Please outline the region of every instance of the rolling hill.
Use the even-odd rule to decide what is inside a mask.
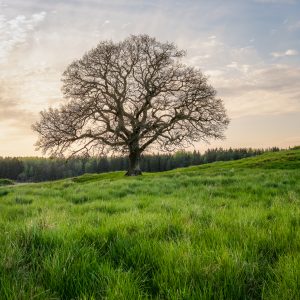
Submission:
[[[230,162],[220,162],[159,173],[147,173],[140,177],[124,178],[124,172],[100,174],[87,174],[79,177],[53,182],[0,187],[0,299],[300,299],[300,149],[277,152]]]

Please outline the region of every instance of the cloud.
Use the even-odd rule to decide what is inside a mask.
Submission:
[[[29,38],[30,34],[45,18],[46,12],[42,11],[42,12],[36,14],[32,14],[29,18],[23,15],[19,15],[12,19],[8,19],[4,16],[0,14],[0,63],[7,62],[8,57],[11,53],[15,49],[22,44],[26,43],[27,39]]]
[[[287,28],[288,28],[289,31],[295,31],[300,29],[300,20],[297,21],[292,24],[289,24]]]
[[[294,4],[297,2],[294,0],[255,0],[253,1],[259,3],[274,4]]]
[[[298,111],[300,112],[300,88],[299,84],[300,72],[300,67],[295,66],[272,64],[265,62],[260,56],[255,47],[235,47],[229,45],[215,35],[213,38],[208,36],[205,40],[194,41],[188,49],[187,63],[196,66],[200,67],[204,74],[209,75],[209,80],[218,92],[218,94],[224,101],[231,118],[236,118],[248,116],[275,115]],[[292,56],[298,54],[297,50],[289,49],[284,52],[284,56]]]
[[[241,72],[246,73],[249,71],[250,67],[250,65],[246,64],[240,64],[235,61],[232,62],[225,67],[229,68],[234,69]]]
[[[0,7],[5,8],[9,6],[5,3],[1,1],[0,2]]]
[[[0,83],[0,123],[3,125],[9,126],[10,128],[14,127],[22,130],[22,132],[26,131],[27,132],[29,131],[31,123],[34,118],[34,114],[28,110],[20,107],[19,106],[14,90],[9,86],[7,81],[1,80]]]
[[[27,133],[31,132],[30,126],[38,117],[38,112],[42,110],[49,105],[55,105],[61,99],[60,86],[61,84],[56,70],[51,68],[45,64],[36,62],[35,64],[30,67],[25,67],[21,60],[18,64],[18,60],[14,60],[15,65],[13,69],[0,70],[0,127],[2,131],[8,128],[12,128],[17,129],[22,132],[26,131]]]
[[[261,67],[255,66],[249,66],[248,73],[238,72],[235,77],[229,73],[216,77],[212,77],[212,80],[220,95],[224,100],[232,118],[250,115],[263,115],[268,114],[273,115],[294,112],[300,112],[300,87],[298,83],[300,76],[300,68],[286,65],[266,65]],[[233,66],[238,68],[238,65]]]
[[[131,22],[128,22],[121,25],[122,30],[123,29],[126,29],[130,24],[131,26]]]
[[[295,56],[299,55],[299,52],[297,50],[293,49],[289,49],[284,52],[272,52],[271,55],[275,58],[277,58],[289,56]]]
[[[105,20],[103,24],[104,25],[109,25],[110,24],[110,20]]]

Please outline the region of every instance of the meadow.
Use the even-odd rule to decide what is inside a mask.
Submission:
[[[158,173],[146,173],[142,176],[129,178],[124,176],[124,171],[101,174],[88,174],[78,177],[51,182],[0,187],[0,299],[221,299],[300,299],[300,149],[265,154],[236,161],[214,163]]]

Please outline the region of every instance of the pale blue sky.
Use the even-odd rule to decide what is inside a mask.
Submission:
[[[210,76],[210,81],[218,91],[219,96],[224,100],[231,122],[224,141],[212,141],[209,146],[203,144],[197,145],[198,150],[216,146],[249,147],[286,146],[300,144],[300,1],[296,0],[176,1],[104,1],[82,0],[64,1],[10,0],[0,2],[0,155],[41,155],[34,151],[34,143],[37,137],[30,129],[31,124],[38,118],[38,112],[50,105],[55,106],[62,102],[60,89],[62,72],[74,58],[80,58],[84,53],[103,39],[121,40],[131,34],[146,33],[162,41],[173,41],[181,48],[187,50],[186,63],[199,67],[206,74]]]

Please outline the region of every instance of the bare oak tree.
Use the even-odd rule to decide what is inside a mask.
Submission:
[[[191,145],[195,142],[212,138],[223,138],[223,133],[229,122],[221,99],[216,97],[216,90],[208,84],[207,79],[198,69],[187,66],[179,61],[185,56],[185,52],[180,50],[172,43],[163,43],[146,35],[133,35],[123,41],[117,43],[106,41],[99,43],[97,47],[86,53],[83,58],[72,62],[63,74],[63,93],[67,102],[59,108],[41,112],[41,120],[33,125],[33,129],[39,133],[38,148],[53,155],[74,155],[85,152],[95,154],[111,151],[129,154],[129,167],[127,175],[137,175],[141,174],[139,162],[141,154],[151,146],[155,146],[162,150],[171,151],[178,147],[185,147]]]

